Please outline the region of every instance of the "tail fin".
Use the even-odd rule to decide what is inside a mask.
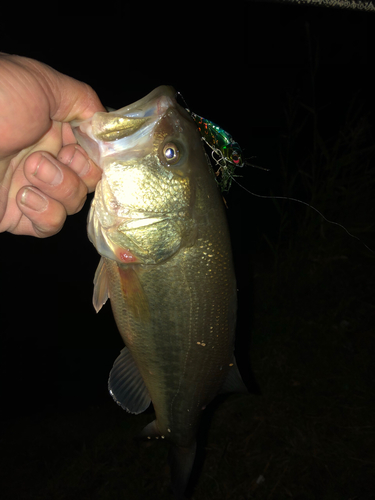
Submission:
[[[184,495],[190,476],[195,457],[196,449],[196,441],[194,441],[190,447],[184,448],[171,445],[168,458],[171,471],[171,487],[176,500],[184,500]]]

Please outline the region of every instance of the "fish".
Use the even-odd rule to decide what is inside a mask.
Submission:
[[[141,437],[165,439],[171,443],[169,454],[172,490],[176,498],[184,498],[195,456],[197,431],[202,412],[217,394],[225,392],[248,392],[234,358],[234,344],[237,304],[237,291],[230,240],[224,205],[209,158],[206,153],[196,124],[189,113],[177,103],[175,90],[168,86],[160,86],[143,98],[116,111],[95,113],[89,120],[71,122],[72,129],[78,142],[104,172],[97,186],[88,217],[88,236],[101,257],[94,279],[93,303],[97,313],[109,298],[118,329],[125,344],[111,370],[108,385],[110,393],[118,405],[130,413],[138,414],[147,409],[152,401],[156,417],[141,433]]]

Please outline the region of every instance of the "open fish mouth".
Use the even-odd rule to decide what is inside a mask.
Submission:
[[[163,86],[156,89],[148,95],[146,100],[142,99],[116,111],[95,113],[91,119],[82,122],[78,121],[71,122],[74,133],[79,142],[89,153],[91,158],[101,167],[105,169],[105,158],[116,155],[118,159],[127,159],[134,155],[134,151],[145,151],[150,140],[150,136],[157,122],[167,113],[168,109],[176,107],[175,90],[171,87]]]

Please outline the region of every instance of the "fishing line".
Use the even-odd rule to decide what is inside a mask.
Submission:
[[[373,250],[367,245],[358,237],[349,232],[346,227],[339,223],[328,219],[317,209],[313,206],[306,202],[295,198],[289,197],[280,196],[262,195],[257,194],[252,192],[239,183],[233,176],[231,181],[233,181],[244,190],[248,193],[258,198],[269,199],[273,199],[286,200],[296,202],[306,206],[315,211],[319,215],[328,223],[335,225],[341,228],[351,237],[357,240],[365,246],[370,252],[375,253],[375,251]]]
[[[288,197],[273,195],[262,195],[254,193],[249,190],[236,180],[234,175],[231,173],[227,167],[227,162],[223,156],[220,150],[213,148],[202,136],[202,140],[212,149],[212,157],[218,167],[217,176],[219,170],[221,171],[226,170],[227,175],[230,177],[231,181],[233,181],[245,191],[251,195],[258,198],[267,199],[275,199],[291,201],[304,205],[316,212],[325,221],[330,224],[335,225],[339,227],[345,231],[349,236],[359,241],[368,250],[372,253],[375,253],[375,252],[358,237],[349,232],[346,227],[339,223],[328,219],[317,209],[313,206],[306,202],[292,197]],[[260,168],[267,171],[270,170],[264,168],[253,165],[245,161],[241,166],[241,167],[245,165],[251,166],[254,168]],[[213,153],[217,154],[220,159],[216,159],[213,155]],[[229,186],[227,190],[229,190],[230,184]]]

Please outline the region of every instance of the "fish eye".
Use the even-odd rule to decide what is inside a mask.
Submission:
[[[169,142],[163,146],[163,155],[166,160],[169,164],[173,164],[177,163],[180,157],[180,153],[179,149],[176,144],[172,143],[173,142]]]

